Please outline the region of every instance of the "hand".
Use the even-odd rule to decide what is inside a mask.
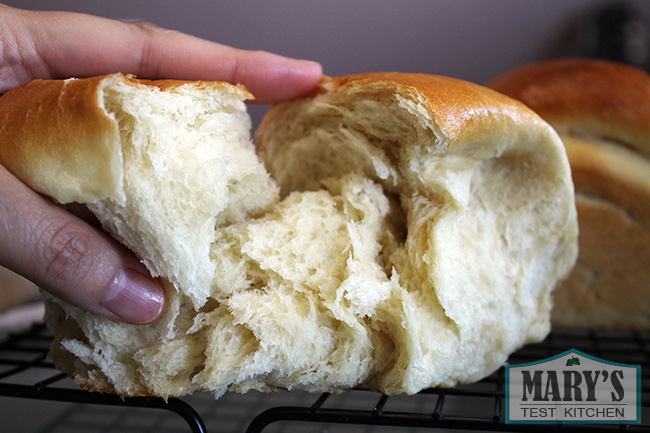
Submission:
[[[98,75],[114,72],[131,73],[141,78],[163,79],[218,80],[242,84],[253,94],[259,103],[271,103],[299,96],[315,88],[322,78],[322,68],[316,63],[290,59],[262,51],[243,51],[147,24],[130,24],[82,14],[55,12],[29,12],[0,5],[0,41],[4,50],[0,53],[0,93],[37,78],[62,78]],[[84,309],[113,319],[136,324],[150,323],[160,317],[164,302],[163,290],[133,254],[97,227],[65,210],[28,188],[0,165],[0,264],[19,273],[60,299]]]

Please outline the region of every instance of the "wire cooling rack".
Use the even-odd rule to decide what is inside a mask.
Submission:
[[[574,431],[650,431],[650,334],[583,331],[554,331],[544,342],[527,346],[511,356],[510,365],[534,362],[574,349],[611,362],[641,365],[642,376],[641,391],[642,424],[620,425],[568,424],[553,425],[505,424],[505,388],[503,368],[479,382],[450,389],[431,389],[412,396],[387,396],[363,390],[354,390],[339,394],[312,394],[296,392],[229,394],[217,400],[202,392],[184,399],[124,398],[81,390],[64,375],[58,372],[46,357],[52,338],[50,331],[40,323],[25,332],[12,335],[0,345],[0,396],[20,401],[28,407],[38,400],[72,403],[71,409],[38,430],[50,433],[76,431],[119,432],[137,431],[176,432],[320,432],[325,431],[358,432],[412,432],[424,429],[443,431]]]

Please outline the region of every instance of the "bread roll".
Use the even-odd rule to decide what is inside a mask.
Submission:
[[[580,233],[579,240],[580,252],[576,267],[555,293],[555,305],[552,318],[554,326],[572,328],[650,330],[650,159],[650,76],[640,69],[610,62],[580,59],[562,59],[527,65],[505,74],[490,84],[493,88],[522,101],[548,121],[559,133],[566,147],[572,169],[575,186]]]
[[[550,294],[559,279],[569,271],[577,254],[577,229],[573,189],[564,147],[553,129],[523,105],[485,88],[444,77],[410,74],[369,74],[328,80],[312,95],[272,107],[257,131],[258,159],[247,134],[250,123],[242,100],[250,96],[243,89],[221,83],[146,82],[118,75],[59,82],[35,82],[0,99],[1,114],[14,121],[0,130],[0,161],[29,185],[61,202],[85,202],[112,235],[129,246],[164,284],[169,302],[160,321],[144,326],[117,323],[50,298],[45,318],[57,337],[50,355],[57,366],[87,388],[124,395],[178,396],[197,391],[210,391],[217,397],[228,391],[291,389],[333,391],[361,387],[391,394],[418,392],[424,388],[476,381],[500,367],[517,347],[544,338],[549,330]],[[63,179],[39,168],[53,166]],[[59,151],[79,157],[59,158]],[[48,117],[32,107],[44,107]]]

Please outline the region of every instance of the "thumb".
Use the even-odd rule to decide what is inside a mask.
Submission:
[[[29,279],[54,296],[83,309],[117,320],[137,324],[151,323],[160,316],[164,302],[163,289],[130,251],[99,229],[61,208],[23,184],[0,165],[0,237],[3,241],[0,245],[0,263]]]

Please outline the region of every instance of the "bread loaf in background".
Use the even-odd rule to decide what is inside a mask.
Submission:
[[[377,73],[329,79],[308,97],[272,106],[256,133],[259,159],[249,136],[250,123],[243,101],[250,97],[243,89],[222,83],[188,82],[148,82],[119,74],[78,80],[33,82],[0,98],[0,113],[6,121],[0,129],[0,162],[30,186],[62,203],[84,202],[112,235],[134,251],[166,288],[168,304],[161,319],[145,327],[118,323],[48,298],[45,319],[56,335],[50,355],[58,367],[86,388],[123,395],[177,396],[206,390],[218,397],[227,391],[290,389],[333,391],[362,387],[390,394],[414,393],[426,388],[479,380],[503,365],[510,353],[529,342],[541,340],[548,334],[552,288],[573,266],[577,253],[577,228],[573,185],[563,144],[550,126],[522,104],[488,89],[462,81],[429,75]]]
[[[526,65],[505,74],[491,83],[491,87],[523,102],[539,114],[558,131],[567,149],[575,185],[580,234],[579,241],[580,252],[577,264],[570,276],[554,293],[553,326],[573,328],[650,330],[650,77],[645,71],[629,66],[611,62],[583,59],[561,59]]]

